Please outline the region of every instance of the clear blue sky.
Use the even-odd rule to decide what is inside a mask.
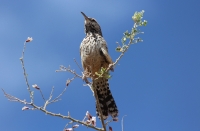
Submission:
[[[148,21],[148,26],[141,28],[146,34],[140,36],[145,41],[132,46],[116,68],[110,80],[110,86],[120,112],[119,120],[123,115],[127,115],[124,121],[124,131],[200,131],[200,42],[199,38],[200,22],[200,2],[196,0],[189,1],[183,0],[112,0],[54,0],[32,1],[22,0],[18,1],[10,0],[1,0],[0,11],[0,87],[10,94],[29,101],[29,97],[27,92],[21,65],[20,60],[24,40],[29,36],[33,37],[33,41],[27,44],[27,48],[25,54],[25,64],[27,71],[30,84],[38,84],[43,91],[46,98],[49,96],[52,86],[55,86],[54,98],[65,88],[65,81],[73,76],[68,73],[55,73],[55,69],[59,69],[59,65],[70,66],[78,72],[80,71],[72,59],[75,58],[80,63],[79,47],[82,40],[85,36],[84,31],[84,19],[80,12],[82,11],[87,15],[96,19],[101,26],[104,37],[108,44],[110,54],[114,61],[118,57],[119,53],[115,51],[116,41],[120,42],[123,32],[131,29],[133,22],[131,18],[135,11],[145,10],[144,18]],[[22,111],[23,104],[13,102],[9,102],[0,92],[0,131],[62,131],[68,120],[50,116],[36,110],[32,111]],[[90,90],[88,87],[84,87],[81,79],[77,79],[71,83],[61,101],[48,106],[47,109],[52,112],[65,114],[69,111],[72,117],[82,120],[86,111],[90,111],[95,116],[95,106],[94,99]],[[42,106],[42,100],[38,91],[35,91],[35,103]],[[121,122],[116,122],[111,124],[114,131],[121,131]],[[82,126],[76,130],[83,131],[92,130]]]

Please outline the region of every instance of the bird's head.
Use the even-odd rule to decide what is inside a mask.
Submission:
[[[100,26],[94,18],[90,18],[86,16],[83,12],[81,12],[84,17],[85,21],[84,26],[85,24],[85,32],[86,34],[90,32],[93,33],[97,33],[102,36],[101,27]]]

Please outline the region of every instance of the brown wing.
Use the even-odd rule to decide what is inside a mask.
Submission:
[[[112,64],[113,63],[111,58],[108,52],[108,50],[107,45],[105,41],[103,41],[101,48],[101,50],[106,59],[106,62],[107,60],[108,64]]]

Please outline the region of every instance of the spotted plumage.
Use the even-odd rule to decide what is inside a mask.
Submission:
[[[106,42],[103,37],[102,33],[101,28],[95,19],[87,17],[82,11],[81,13],[83,14],[85,21],[85,30],[86,36],[83,40],[80,46],[80,51],[82,64],[84,71],[89,73],[93,83],[94,89],[96,89],[97,94],[104,119],[106,119],[110,115],[114,118],[118,116],[118,110],[116,104],[110,91],[109,86],[108,79],[104,78],[104,77],[96,79],[98,75],[95,75],[95,72],[97,72],[102,68],[100,67],[108,68],[109,64],[113,63],[111,58],[109,54],[108,55],[108,50]],[[97,114],[99,117],[99,113],[100,114],[96,106]]]

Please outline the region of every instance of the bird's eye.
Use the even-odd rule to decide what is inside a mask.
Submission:
[[[91,27],[94,28],[95,28],[95,25],[91,24]]]
[[[93,18],[92,21],[92,22],[96,22]]]

